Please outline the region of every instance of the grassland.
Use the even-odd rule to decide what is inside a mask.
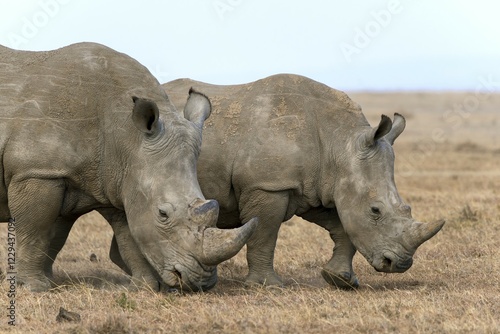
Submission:
[[[445,218],[447,223],[441,232],[418,249],[413,267],[404,274],[378,274],[358,253],[353,262],[362,286],[357,291],[341,291],[328,286],[321,277],[320,268],[330,257],[333,245],[326,231],[297,217],[284,224],[280,232],[275,260],[277,272],[285,279],[286,288],[247,288],[242,283],[246,273],[245,250],[219,266],[219,283],[213,290],[197,294],[157,293],[150,291],[126,291],[128,278],[109,261],[107,254],[112,234],[110,227],[95,213],[82,217],[76,224],[66,245],[55,264],[56,281],[61,285],[51,292],[34,294],[19,288],[16,296],[17,326],[13,328],[7,325],[7,284],[4,280],[0,286],[0,332],[29,333],[319,333],[500,333],[500,96],[450,93],[432,93],[378,94],[358,93],[349,95],[361,105],[372,124],[377,122],[381,113],[390,115],[397,111],[407,117],[407,129],[396,143],[396,180],[400,194],[412,206],[413,216],[423,221]],[[58,323],[55,318],[61,306],[81,315],[81,323]],[[1,226],[1,239],[6,245],[5,232],[6,226]],[[90,261],[91,254],[95,254],[98,261]]]

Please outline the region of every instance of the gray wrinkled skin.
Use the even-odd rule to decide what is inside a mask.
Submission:
[[[252,220],[246,228],[228,232],[215,228],[219,207],[215,200],[205,200],[197,181],[196,163],[201,143],[201,129],[211,110],[210,101],[200,93],[190,91],[183,117],[178,113],[159,84],[146,68],[130,57],[97,44],[82,43],[47,52],[16,51],[0,46],[0,223],[12,217],[16,218],[18,282],[34,291],[49,289],[53,263],[76,219],[91,210],[97,210],[109,221],[117,236],[113,243],[122,267],[132,270],[134,282],[158,288],[158,281],[170,286],[181,286],[195,290],[212,288],[216,281],[216,264],[234,255],[244,244],[256,227],[256,221]],[[214,240],[226,242],[227,248],[208,249],[204,244],[212,245]]]
[[[443,221],[425,224],[412,220],[410,208],[399,196],[394,180],[394,155],[392,144],[405,128],[405,119],[396,113],[393,121],[383,115],[378,127],[372,128],[363,115],[360,107],[345,94],[304,77],[284,74],[272,76],[249,84],[229,86],[217,86],[186,79],[176,80],[163,85],[177,109],[183,107],[189,87],[201,90],[210,98],[213,106],[212,117],[204,124],[204,139],[198,165],[199,181],[204,194],[220,203],[219,227],[234,227],[256,215],[261,223],[248,243],[247,258],[249,267],[248,282],[270,285],[281,285],[282,281],[273,268],[274,251],[280,224],[296,214],[327,229],[335,244],[332,259],[323,267],[322,275],[330,284],[345,288],[357,287],[359,283],[352,267],[352,257],[357,249],[376,270],[386,272],[405,272],[412,264],[412,257],[418,246],[438,232],[443,225]]]

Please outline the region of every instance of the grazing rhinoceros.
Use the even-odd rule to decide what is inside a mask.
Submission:
[[[394,180],[394,153],[392,144],[405,128],[404,117],[396,113],[393,122],[384,115],[376,128],[370,127],[359,106],[344,93],[304,77],[286,74],[273,76],[248,84],[229,86],[218,86],[185,79],[176,80],[163,85],[174,105],[179,108],[183,107],[190,87],[203,91],[211,100],[213,108],[212,117],[204,124],[204,139],[198,165],[198,177],[204,195],[218,200],[220,207],[218,227],[236,227],[251,217],[258,216],[260,225],[247,244],[249,272],[247,281],[273,285],[282,283],[273,268],[274,250],[280,225],[295,214],[326,228],[335,244],[332,258],[322,270],[322,275],[328,283],[343,287],[357,287],[358,281],[352,269],[352,257],[357,249],[376,270],[384,272],[405,272],[412,264],[412,257],[418,246],[439,232],[445,221],[423,224],[412,219],[410,207],[399,196]]]
[[[212,109],[205,95],[191,91],[184,109],[185,118],[180,116],[157,81],[146,68],[130,57],[97,44],[82,43],[47,52],[29,52],[0,47],[0,222],[15,218],[17,243],[17,281],[35,291],[49,289],[53,261],[62,247],[73,224],[78,217],[94,209],[101,213],[111,224],[117,237],[117,247],[128,268],[132,270],[134,279],[156,287],[160,281],[169,286],[183,286],[194,290],[211,288],[216,282],[216,265],[237,253],[256,228],[256,220],[252,220],[248,228],[225,230],[215,228],[219,204],[213,200],[205,200],[196,178],[196,161],[200,150],[202,125]]]
[[[221,207],[217,227],[226,228],[239,226],[250,217],[257,216],[261,222],[247,244],[247,257],[249,268],[247,282],[271,285],[281,285],[282,281],[273,268],[274,251],[280,224],[296,214],[327,229],[335,244],[332,257],[322,270],[322,275],[328,283],[344,288],[357,287],[359,283],[352,267],[352,259],[357,249],[376,270],[386,272],[405,272],[412,264],[412,257],[418,246],[438,232],[445,221],[423,224],[412,219],[410,208],[399,196],[394,181],[394,155],[392,144],[405,128],[405,119],[397,113],[393,122],[384,115],[376,128],[370,127],[361,110],[346,94],[304,77],[293,75],[276,75],[248,84],[229,86],[218,86],[185,79],[176,80],[163,85],[174,105],[182,108],[190,87],[202,90],[210,97],[213,108],[212,117],[204,124],[204,139],[198,165],[199,182],[205,195],[217,199]]]

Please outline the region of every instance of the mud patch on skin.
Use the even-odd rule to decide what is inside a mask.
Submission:
[[[240,101],[234,101],[227,105],[229,101],[227,98],[219,96],[211,96],[210,99],[212,107],[212,114],[217,115],[223,113],[222,117],[209,117],[204,124],[204,129],[214,127],[217,129],[216,131],[224,134],[219,144],[226,144],[230,137],[236,135],[240,129],[239,122],[240,115],[242,108]]]
[[[221,110],[220,105],[221,107],[221,101],[226,99],[225,98],[218,96],[213,96],[209,98],[212,106],[212,114],[215,115],[220,114]],[[210,127],[216,126],[214,121],[215,117],[208,117],[206,121],[204,123],[203,129],[207,129],[205,128]]]
[[[287,115],[288,111],[288,108],[284,97],[280,97],[280,102],[277,106],[272,109],[273,114],[277,117],[281,117]]]
[[[233,101],[228,107],[227,111],[222,118],[230,120],[228,126],[227,124],[224,130],[224,136],[222,139],[221,144],[225,144],[231,136],[233,136],[237,134],[239,130],[239,121],[240,115],[242,108],[240,101]]]
[[[303,123],[298,116],[294,115],[286,116],[279,117],[274,119],[269,122],[271,127],[275,133],[286,133],[286,138],[295,140],[295,139],[300,138]]]

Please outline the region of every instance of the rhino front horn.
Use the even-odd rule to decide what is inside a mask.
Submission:
[[[203,236],[203,241],[201,262],[206,265],[216,265],[232,257],[238,253],[252,235],[256,229],[258,224],[258,218],[253,218],[242,226],[234,229],[229,229],[209,228],[205,229]]]
[[[437,233],[438,233],[446,222],[443,220],[438,220],[431,223],[414,222],[411,230],[409,234],[407,240],[409,245],[415,249],[419,247],[423,243],[431,238]]]

